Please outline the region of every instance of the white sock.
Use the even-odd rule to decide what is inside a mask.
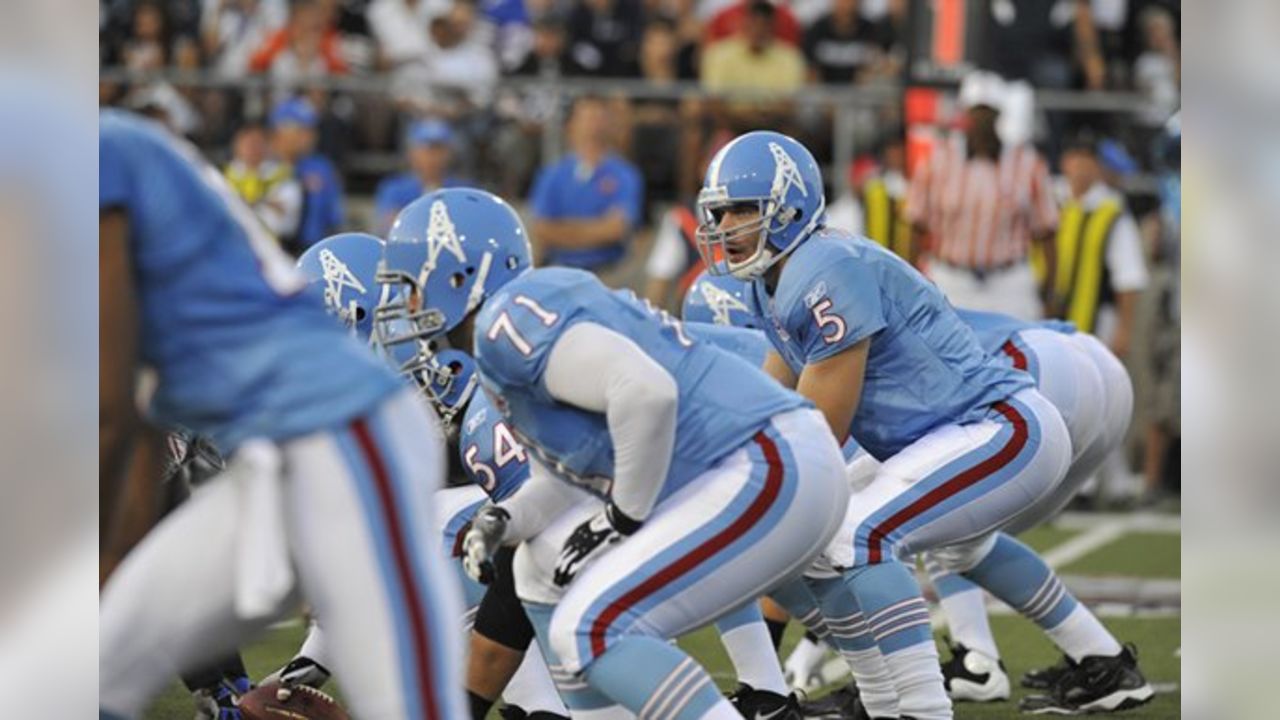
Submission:
[[[873,718],[900,716],[897,693],[887,664],[878,647],[873,646],[866,650],[842,652],[842,656],[850,667],[858,688],[862,702],[868,713]]]
[[[824,644],[814,642],[803,636],[785,661],[785,674],[794,678],[793,682],[797,685],[803,685],[807,678],[818,673],[823,663],[827,648]]]
[[[1088,608],[1081,604],[1077,604],[1076,608],[1057,626],[1047,631],[1048,635],[1063,652],[1077,662],[1084,657],[1093,656],[1111,657],[1119,654],[1122,650],[1120,644]]]
[[[327,654],[327,644],[325,640],[325,635],[322,629],[316,622],[312,621],[309,625],[307,635],[296,656],[304,656],[327,668],[332,667]]]
[[[747,684],[757,690],[763,690],[784,695],[789,694],[766,624],[761,621],[747,623],[721,635],[721,640],[737,673],[739,681]]]
[[[939,603],[946,617],[948,628],[954,640],[995,660],[999,660],[999,654],[989,622],[985,605],[985,592],[980,588],[976,587],[970,590],[956,593],[940,599]]]
[[[953,717],[951,702],[945,690],[936,645],[932,641],[911,646],[883,656],[890,673],[898,696],[899,713],[921,720],[949,720]]]

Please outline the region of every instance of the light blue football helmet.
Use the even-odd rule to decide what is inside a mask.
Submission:
[[[498,289],[532,267],[528,236],[516,211],[499,197],[483,190],[451,187],[430,193],[412,202],[396,217],[384,248],[377,279],[388,290],[375,314],[381,342],[393,353],[403,353],[406,346],[414,349],[422,374],[423,387],[451,431],[453,419],[465,408],[476,388],[475,366],[467,348],[448,348],[444,335],[458,326]]]
[[[383,252],[383,242],[375,236],[366,233],[350,232],[330,236],[313,245],[300,256],[297,265],[312,286],[322,290],[325,308],[362,340],[370,341],[374,324],[374,313],[380,301],[381,289],[375,277]]]
[[[453,348],[445,348],[431,354],[427,362],[427,370],[421,374],[423,391],[434,405],[449,435],[453,436],[458,428],[457,424],[475,392],[478,381],[475,361],[468,353]]]
[[[386,242],[377,281],[390,287],[390,295],[377,310],[377,322],[390,324],[396,321],[407,321],[407,328],[389,330],[381,338],[387,344],[434,338],[455,328],[496,290],[532,267],[528,236],[518,215],[505,201],[486,191],[468,188],[450,188],[428,193],[405,207],[396,218]]]
[[[747,301],[750,283],[729,275],[712,275],[704,270],[690,286],[684,298],[682,308],[682,319],[687,322],[698,322],[752,329],[762,329],[759,319],[752,313]]]
[[[770,131],[755,131],[737,137],[720,150],[711,160],[697,202],[700,225],[697,231],[697,247],[712,275],[730,274],[742,280],[754,280],[810,236],[825,221],[825,198],[821,171],[812,154],[801,144],[789,136]],[[748,204],[758,209],[759,218],[728,230],[721,230],[720,223],[726,209]]]

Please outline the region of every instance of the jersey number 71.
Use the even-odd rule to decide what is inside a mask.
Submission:
[[[499,335],[505,335],[522,355],[528,356],[532,354],[532,346],[524,336],[520,334],[516,326],[508,312],[504,309],[494,321],[486,333],[486,337],[492,341],[496,341]],[[558,314],[547,310],[531,298],[521,295],[516,295],[512,302],[527,309],[538,318],[543,325],[548,327],[554,324],[559,318]]]

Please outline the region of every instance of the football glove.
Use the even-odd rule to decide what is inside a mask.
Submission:
[[[558,586],[563,587],[569,584],[583,565],[593,558],[603,553],[614,544],[638,530],[642,523],[626,516],[609,502],[604,509],[577,527],[567,540],[560,554],[553,576],[554,583]]]
[[[469,577],[483,584],[490,584],[494,578],[494,570],[491,557],[503,541],[511,515],[506,510],[495,505],[487,505],[479,510],[473,518],[463,540],[462,551],[462,559],[464,570]]]

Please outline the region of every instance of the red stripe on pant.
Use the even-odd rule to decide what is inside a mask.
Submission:
[[[1025,371],[1027,368],[1027,360],[1025,354],[1011,340],[1007,340],[1001,347],[1002,352],[1012,359],[1013,368]]]
[[[878,563],[882,561],[884,539],[895,530],[915,517],[1000,470],[1018,455],[1026,444],[1029,436],[1026,419],[1012,406],[1004,402],[997,402],[992,407],[1003,415],[1014,427],[1013,435],[998,452],[976,465],[947,480],[873,528],[868,537],[868,563]]]
[[[387,525],[399,583],[404,590],[410,628],[408,627],[418,678],[405,678],[406,682],[416,681],[421,694],[420,699],[427,720],[438,720],[441,716],[433,690],[431,645],[422,600],[419,593],[405,535],[398,516],[390,476],[364,419],[357,419],[350,425],[373,476],[375,490]]]
[[[745,534],[764,516],[780,494],[784,469],[777,447],[762,431],[753,438],[764,454],[768,467],[764,487],[744,513],[729,526],[644,581],[606,607],[592,624],[590,632],[591,651],[596,657],[605,652],[605,634],[610,625],[628,609],[682,576]]]

